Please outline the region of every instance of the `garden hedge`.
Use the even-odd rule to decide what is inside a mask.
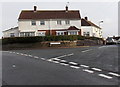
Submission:
[[[2,44],[7,44],[20,43],[33,43],[47,41],[68,41],[81,40],[89,39],[92,40],[99,40],[102,38],[91,37],[87,37],[76,35],[71,35],[67,36],[69,35],[65,35],[63,36],[41,36],[27,37],[17,37],[3,38],[2,40]]]

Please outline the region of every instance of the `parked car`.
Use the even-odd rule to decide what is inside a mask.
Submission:
[[[112,38],[114,37],[108,37],[106,40],[106,45],[110,45],[117,44],[118,41],[115,39]]]

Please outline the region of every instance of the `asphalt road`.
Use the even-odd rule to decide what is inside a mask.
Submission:
[[[120,81],[119,80],[120,75],[118,72],[118,49],[118,45],[114,45],[110,46],[100,46],[90,47],[70,48],[49,49],[31,50],[21,50],[3,51],[2,54],[2,72],[3,70],[2,77],[3,85],[118,85]]]

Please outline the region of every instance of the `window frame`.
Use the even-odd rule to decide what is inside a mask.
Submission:
[[[35,26],[36,25],[36,21],[32,20],[31,23],[32,26]]]

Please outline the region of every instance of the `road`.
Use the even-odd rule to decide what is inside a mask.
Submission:
[[[29,50],[21,50],[3,51],[2,54],[2,68],[3,74],[2,72],[3,80],[3,85],[118,85],[119,83],[119,79],[120,75],[118,72],[118,45],[110,45],[106,46],[101,46],[89,47],[69,48],[49,49]]]

